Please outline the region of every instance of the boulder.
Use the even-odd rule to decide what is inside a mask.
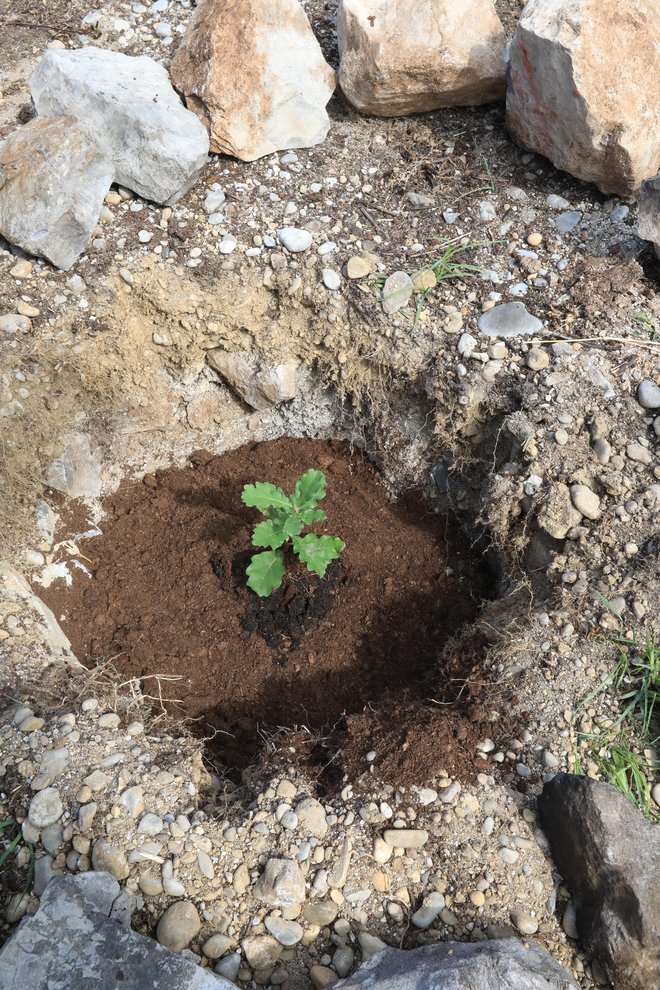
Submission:
[[[473,943],[446,942],[408,951],[388,948],[373,955],[352,976],[333,985],[335,990],[438,990],[541,990],[577,990],[578,986],[567,971],[542,949],[535,944],[514,939],[504,939]]]
[[[253,355],[242,352],[231,352],[219,348],[207,352],[207,361],[211,368],[217,371],[242,400],[256,410],[263,411],[294,398],[297,393],[296,375],[298,364],[291,361],[275,365],[266,364]]]
[[[602,192],[629,195],[639,188],[641,181],[656,174],[660,165],[660,77],[657,54],[660,46],[660,19],[657,4],[648,0],[623,0],[615,5],[604,0],[529,0],[524,9],[511,46],[506,115],[508,130],[519,144],[547,157],[554,165],[581,179],[595,183]]]
[[[638,199],[638,225],[637,229],[640,236],[654,245],[656,254],[660,259],[660,175],[658,177],[646,180],[641,186]]]
[[[0,233],[10,242],[33,254],[43,256],[64,271],[70,269],[85,248],[98,221],[104,198],[112,183],[112,169],[94,142],[87,137],[70,116],[51,119],[35,119],[9,136],[0,146]]]
[[[55,987],[75,987],[79,990],[142,990],[146,987],[166,987],[170,990],[235,990],[235,985],[160,945],[153,939],[130,931],[130,899],[108,873],[87,873],[52,878],[42,895],[39,909],[21,925],[0,950],[0,986],[5,990],[51,990]]]
[[[660,829],[646,820],[620,792],[608,784],[576,775],[558,774],[544,786],[538,805],[541,825],[548,838],[556,866],[575,897],[577,933],[583,946],[599,960],[612,984],[619,990],[646,990],[657,985],[660,972],[660,886],[657,881],[660,864]]]
[[[380,116],[393,117],[445,107],[482,104],[505,98],[505,34],[492,0],[474,0],[470,4],[453,0],[342,0],[338,9],[337,30],[340,58],[339,83],[347,99],[360,111]]]
[[[325,61],[305,13],[298,0],[271,0],[267,3],[255,3],[251,0],[204,0],[197,8],[172,65],[172,80],[184,97],[189,108],[200,117],[210,134],[211,149],[249,162],[283,149],[307,147],[322,143],[329,129],[329,119],[325,108],[335,88],[335,72]]]
[[[30,89],[38,114],[42,116],[70,115],[75,117],[79,128],[96,143],[111,166],[113,181],[132,190],[144,198],[159,203],[174,203],[193,185],[208,156],[208,136],[196,116],[184,107],[171,85],[165,68],[147,56],[135,57],[116,52],[91,47],[77,50],[48,50],[29,79]]]

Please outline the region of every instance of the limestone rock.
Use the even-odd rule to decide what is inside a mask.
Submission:
[[[50,487],[66,494],[71,498],[90,499],[100,496],[102,483],[101,476],[101,467],[96,456],[92,451],[89,435],[84,433],[68,433],[61,438],[61,455],[48,466],[46,481]]]
[[[577,933],[584,947],[598,959],[612,984],[619,990],[644,990],[657,985],[660,968],[660,890],[657,879],[660,862],[660,829],[646,819],[613,786],[576,775],[558,774],[544,787],[538,803],[541,825],[549,840],[556,866],[575,897]]]
[[[640,236],[654,244],[656,254],[660,259],[660,175],[658,177],[646,180],[641,186],[638,199],[638,232]]]
[[[170,990],[235,990],[235,985],[161,946],[154,939],[132,932],[129,927],[116,920],[118,902],[122,903],[121,917],[125,920],[123,906],[128,899],[121,891],[118,883],[107,874],[86,872],[75,876],[69,875],[52,879],[43,893],[38,911],[26,920],[0,950],[0,986],[5,990],[50,990],[54,987],[83,987],[88,990],[143,990],[147,987],[166,987]]]
[[[342,0],[338,12],[337,29],[340,57],[339,83],[348,100],[360,111],[381,116],[393,117],[445,107],[482,104],[503,98],[505,91],[505,35],[492,0],[475,0],[471,3],[457,3],[453,0]]]
[[[660,165],[660,74],[657,70],[660,26],[656,2],[625,0],[614,5],[603,0],[531,0],[524,9],[511,46],[507,99],[507,125],[513,138],[521,145],[549,158],[554,165],[581,179],[595,183],[602,192],[629,195],[640,187],[641,181],[656,174]]]
[[[254,896],[272,907],[292,907],[300,905],[305,899],[305,882],[303,874],[297,864],[287,860],[271,858],[267,862],[264,872],[254,886]]]
[[[193,185],[208,156],[208,136],[195,115],[185,108],[171,85],[165,68],[147,56],[136,57],[91,47],[75,50],[48,50],[30,78],[30,90],[38,113],[42,116],[70,114],[88,138],[94,141],[111,166],[114,181],[147,199],[160,203],[175,202]]]
[[[60,117],[52,119],[35,119],[9,136],[0,146],[0,234],[12,243],[35,255],[43,256],[63,270],[68,270],[84,250],[97,223],[103,203],[112,181],[112,170],[94,142],[90,140],[71,117]]]
[[[581,514],[573,505],[570,491],[567,485],[559,482],[553,482],[549,487],[547,495],[540,507],[538,518],[539,525],[552,537],[559,540],[565,539],[571,529],[581,522]]]
[[[486,336],[504,338],[536,334],[541,330],[543,325],[541,321],[528,312],[523,302],[510,302],[497,305],[481,315],[478,321],[479,328]]]
[[[335,73],[325,61],[305,13],[298,0],[270,0],[266,5],[248,0],[205,0],[198,7],[172,65],[172,80],[184,97],[189,108],[199,116],[209,132],[211,150],[230,155],[245,161],[252,161],[282,149],[308,147],[321,143],[327,135],[330,123],[325,108],[335,88]]]
[[[297,393],[296,375],[299,364],[291,361],[276,365],[267,365],[254,356],[243,352],[230,352],[219,348],[207,352],[207,363],[221,375],[232,389],[249,405],[261,412],[294,398]]]
[[[566,970],[541,948],[530,942],[522,942],[516,939],[500,939],[474,943],[447,942],[407,951],[387,948],[368,958],[352,977],[335,984],[335,990],[442,990],[533,990],[577,990],[578,986]]]

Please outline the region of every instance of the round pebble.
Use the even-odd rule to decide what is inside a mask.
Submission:
[[[300,253],[306,251],[311,246],[313,238],[311,233],[305,230],[293,227],[289,227],[278,230],[278,238],[281,244],[292,253]]]
[[[197,910],[193,904],[188,901],[181,901],[169,906],[161,917],[157,927],[156,936],[159,943],[176,952],[180,952],[187,947],[193,938],[197,935],[201,928],[201,921]]]
[[[38,792],[31,800],[28,812],[29,823],[36,828],[43,828],[52,825],[60,819],[64,810],[59,792],[56,788],[48,787]]]

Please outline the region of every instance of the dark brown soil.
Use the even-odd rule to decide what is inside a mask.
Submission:
[[[374,465],[344,443],[286,439],[242,448],[220,457],[199,452],[188,468],[166,470],[125,485],[107,503],[102,536],[84,543],[93,581],[76,570],[72,588],[54,587],[42,596],[58,615],[78,657],[89,665],[110,658],[122,678],[177,674],[181,680],[162,684],[165,697],[176,698],[203,735],[213,734],[213,752],[227,767],[241,769],[254,759],[264,731],[305,726],[315,738],[333,729],[342,751],[335,764],[356,774],[365,769],[365,752],[376,748],[379,768],[393,778],[421,782],[442,767],[452,771],[471,764],[475,740],[485,731],[476,699],[465,682],[480,659],[467,649],[438,662],[447,641],[475,616],[490,587],[485,573],[470,564],[467,540],[453,520],[435,516],[418,496],[392,502]],[[244,572],[251,555],[251,529],[260,516],[239,499],[244,484],[267,479],[290,491],[298,477],[311,466],[323,470],[328,477],[327,520],[314,529],[342,537],[347,546],[324,580],[296,567],[281,589],[268,599],[257,598],[245,585]],[[153,680],[144,682],[145,694],[157,694]]]

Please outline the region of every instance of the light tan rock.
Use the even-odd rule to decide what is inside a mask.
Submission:
[[[335,88],[335,72],[325,61],[305,13],[298,0],[271,0],[267,3],[255,3],[250,0],[205,0],[198,7],[172,65],[171,76],[174,85],[183,93],[188,107],[198,115],[209,131],[211,149],[249,162],[282,149],[308,147],[321,143],[328,133],[329,121],[325,108]]]
[[[230,352],[219,348],[207,352],[207,363],[221,375],[228,384],[247,404],[260,411],[264,411],[294,398],[297,393],[296,375],[299,365],[295,362],[288,362],[276,365],[267,365],[252,355],[241,352]]]
[[[503,98],[505,90],[505,35],[492,0],[342,0],[338,12],[337,29],[340,57],[339,83],[347,99],[360,111],[381,116],[393,117],[445,107],[482,104]]]
[[[596,184],[602,192],[627,195],[638,189],[643,179],[655,175],[660,165],[660,73],[657,66],[660,47],[660,19],[657,0],[623,0],[615,4],[600,0],[530,0],[524,8],[511,48],[507,108],[507,127],[516,142],[549,158],[553,164],[579,178]]]

